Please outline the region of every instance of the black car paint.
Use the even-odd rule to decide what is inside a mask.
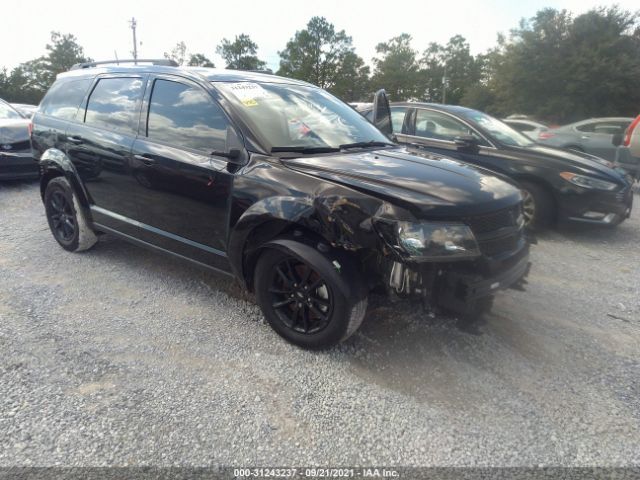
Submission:
[[[145,112],[142,106],[137,137],[95,129],[82,124],[82,112],[92,88],[88,90],[73,120],[63,121],[38,113],[34,116],[33,149],[42,171],[41,191],[50,179],[65,174],[76,191],[85,214],[96,230],[109,232],[140,244],[157,248],[222,272],[233,274],[251,290],[253,265],[262,247],[285,232],[295,235],[298,228],[305,232],[301,241],[316,245],[323,243],[338,251],[351,251],[361,256],[384,255],[392,261],[406,261],[391,249],[374,224],[375,220],[460,219],[465,216],[491,214],[498,210],[520,208],[521,197],[518,190],[485,171],[450,159],[429,155],[411,155],[402,147],[376,148],[307,157],[290,158],[285,154],[271,156],[211,83],[217,81],[303,82],[244,72],[211,73],[208,69],[181,69],[139,66],[125,68],[123,72],[167,76],[197,84],[222,106],[231,120],[244,147],[241,158],[233,161],[223,157],[200,155],[144,139]],[[484,257],[457,269],[470,282],[510,273],[510,284],[522,277],[528,264],[528,246],[521,233],[514,231],[518,241],[497,258]],[[119,71],[115,66],[68,72],[69,77],[94,77],[94,81]],[[435,267],[449,268],[446,263]],[[148,102],[148,91],[142,104]]]
[[[397,102],[391,104],[391,108],[406,108],[402,132],[394,134],[399,142],[417,151],[427,151],[461,160],[507,176],[516,181],[528,181],[537,183],[546,188],[554,200],[557,210],[556,220],[560,222],[575,221],[597,223],[583,218],[583,213],[590,211],[601,211],[615,213],[621,222],[629,216],[633,195],[630,184],[622,174],[590,155],[536,144],[530,147],[517,147],[502,143],[483,127],[469,118],[465,113],[473,111],[464,107],[414,102]],[[420,108],[431,110],[447,114],[465,123],[485,139],[485,143],[473,148],[457,145],[453,142],[416,136],[414,127],[415,111]],[[562,171],[590,176],[614,183],[618,186],[613,192],[582,188],[566,181],[559,175]]]
[[[29,119],[20,118],[18,119],[0,119],[0,180],[33,179],[38,177],[39,171],[37,163],[32,159],[29,135]]]

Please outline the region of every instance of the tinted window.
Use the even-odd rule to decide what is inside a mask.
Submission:
[[[71,120],[75,117],[77,110],[83,99],[92,81],[91,77],[86,79],[57,82],[53,85],[43,100],[40,106],[39,111],[47,115],[63,119]]]
[[[222,110],[205,91],[177,82],[162,80],[155,80],[149,110],[147,133],[149,138],[179,146],[203,151],[209,153],[215,150],[224,151],[226,147],[226,139],[228,122]]]
[[[138,78],[106,78],[99,81],[90,96],[86,111],[85,122],[90,125],[112,130],[118,130],[127,133],[135,133],[137,129],[137,123],[139,112],[139,102],[142,94],[143,80]]]
[[[404,121],[405,114],[407,109],[406,107],[391,107],[392,129],[394,133],[402,133],[402,129]]]
[[[471,135],[481,141],[479,136],[463,123],[446,114],[428,110],[419,109],[416,113],[415,131],[415,135],[423,137],[441,140],[452,141],[457,137]]]

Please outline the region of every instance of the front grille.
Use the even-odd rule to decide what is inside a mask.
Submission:
[[[615,197],[617,202],[623,202],[626,200],[628,193],[629,188],[625,188],[618,192],[617,192]]]
[[[470,226],[473,231],[476,235],[494,231],[507,227],[512,227],[517,226],[517,219],[520,214],[521,207],[518,204],[518,206],[505,209],[488,214],[465,217],[463,219],[464,223]]]
[[[515,250],[518,246],[520,238],[520,234],[512,234],[506,236],[478,241],[480,249],[483,254],[491,257]]]
[[[495,212],[481,215],[464,217],[463,220],[472,230],[478,241],[481,253],[484,255],[492,257],[515,251],[518,247],[522,236],[522,231],[518,226],[518,218],[521,214],[521,205],[512,207]]]

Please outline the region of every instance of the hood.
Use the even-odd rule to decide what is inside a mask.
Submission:
[[[612,163],[598,157],[586,153],[568,150],[537,144],[529,147],[511,147],[510,150],[521,152],[530,159],[540,163],[546,163],[551,167],[560,169],[569,167],[580,170],[585,173],[596,173],[603,176],[620,181],[624,178],[613,168]]]
[[[282,159],[283,163],[290,168],[357,189],[386,199],[391,203],[400,204],[417,213],[439,216],[482,214],[518,204],[521,198],[517,188],[487,171],[446,157],[426,153],[422,154],[409,153],[404,147],[371,151]]]
[[[30,121],[26,119],[4,119],[0,121],[0,145],[11,144],[29,140],[29,135],[28,126]]]

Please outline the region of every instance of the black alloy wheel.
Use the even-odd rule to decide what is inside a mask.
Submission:
[[[54,235],[59,242],[66,244],[72,242],[76,235],[77,227],[76,217],[71,204],[63,192],[58,189],[50,195],[48,201],[48,214],[50,221],[52,230]]]
[[[346,255],[320,251],[316,247],[289,239],[275,239],[273,245],[263,249],[254,269],[254,285],[257,301],[267,321],[277,334],[299,347],[316,350],[329,348],[348,338],[356,332],[363,320],[366,312],[368,290],[354,259]]]
[[[271,286],[268,291],[271,295],[271,304],[281,322],[289,329],[295,332],[303,334],[312,334],[320,332],[326,328],[329,323],[333,309],[333,296],[330,288],[326,281],[310,266],[294,257],[286,257],[276,265],[272,273]]]

